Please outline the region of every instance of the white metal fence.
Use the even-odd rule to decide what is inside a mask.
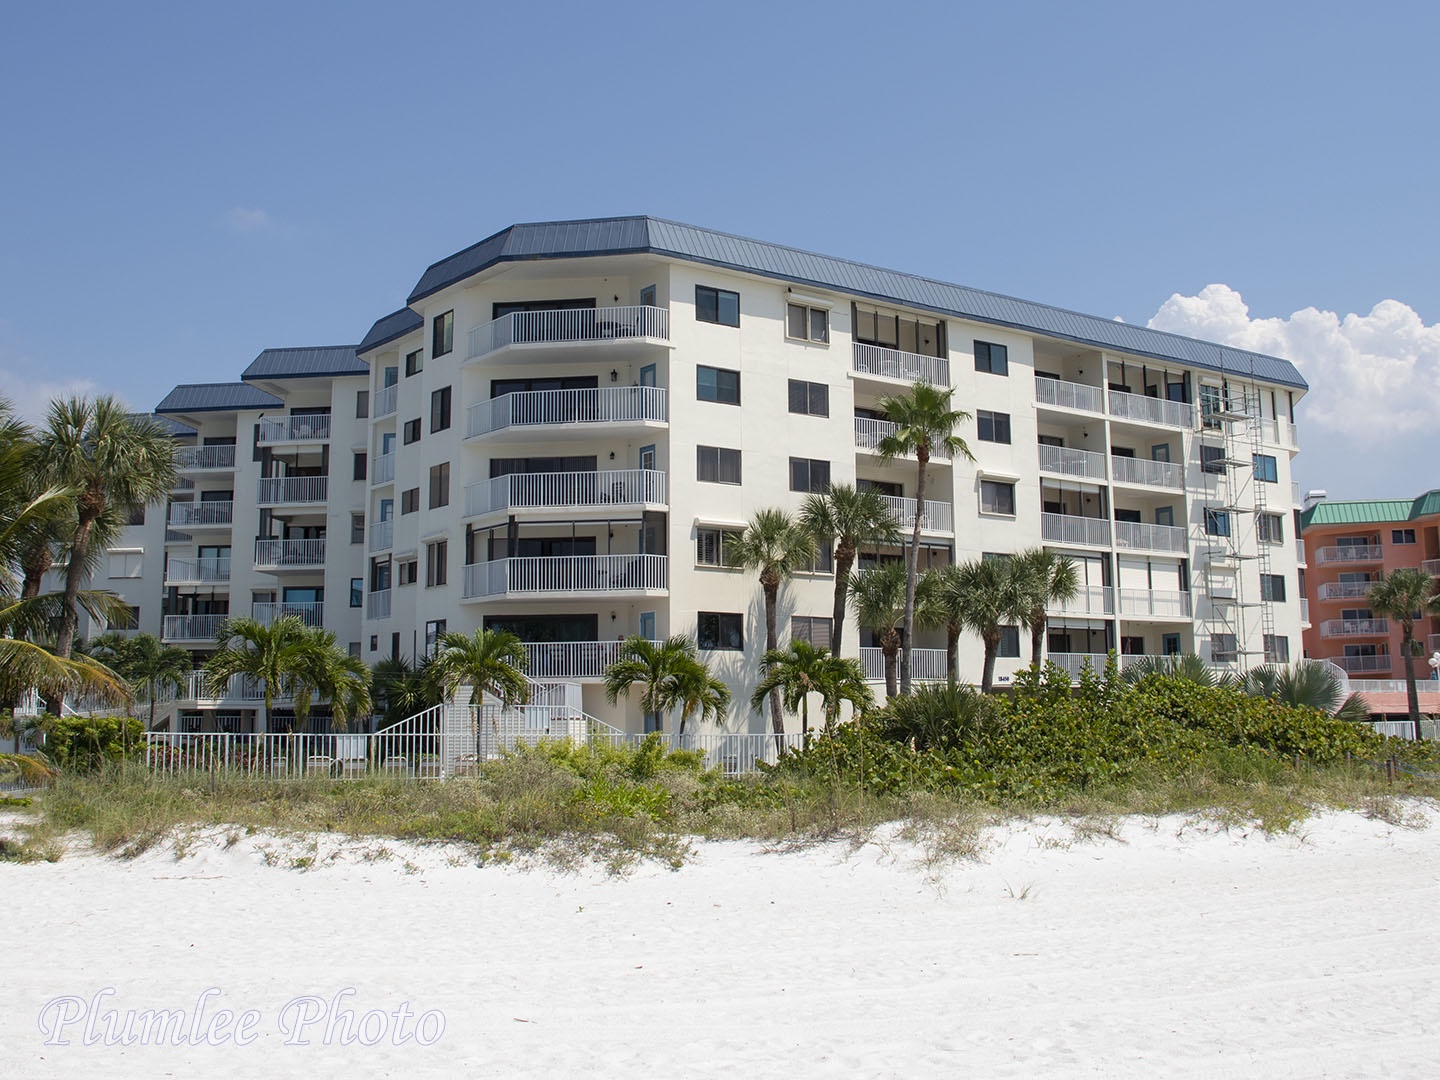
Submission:
[[[1152,397],[1111,390],[1108,395],[1110,415],[1119,418],[1191,430],[1195,425],[1195,411],[1193,405]]]
[[[383,387],[375,392],[374,405],[372,410],[373,418],[378,419],[396,413],[398,406],[398,383]]]
[[[911,658],[912,670],[912,680],[920,682],[942,682],[948,679],[947,652],[943,649],[917,649],[912,650]],[[884,682],[884,657],[882,649],[874,647],[863,647],[859,650],[861,662],[868,682]],[[899,675],[899,657],[897,653],[897,679]]]
[[[1389,635],[1389,621],[1385,618],[1369,618],[1367,619],[1336,619],[1326,620],[1321,623],[1321,636],[1325,638],[1359,636],[1369,637]]]
[[[368,550],[372,552],[388,549],[393,546],[394,519],[387,519],[372,523],[369,527]]]
[[[1189,618],[1192,609],[1190,592],[1182,591],[1154,591],[1146,589],[1122,588],[1120,592],[1120,614],[1132,616],[1170,618]]]
[[[209,525],[229,525],[233,523],[233,501],[202,501],[190,503],[171,503],[168,525],[194,528]]]
[[[666,388],[651,386],[616,386],[578,389],[512,392],[472,404],[467,411],[467,437],[474,437],[509,428],[534,426],[581,425],[633,422],[664,423],[668,421],[668,401]]]
[[[1106,474],[1105,455],[1096,452],[1064,447],[1040,444],[1038,448],[1039,467],[1041,471],[1063,475],[1103,480]]]
[[[163,628],[163,638],[168,641],[205,641],[212,640],[229,618],[229,614],[200,614],[196,615],[168,615],[164,617]]]
[[[211,558],[188,560],[171,558],[166,560],[165,575],[165,585],[218,583],[229,582],[231,575],[231,562],[229,558]]]
[[[644,305],[514,312],[493,321],[475,326],[468,331],[468,359],[476,359],[510,345],[611,342],[639,338],[669,341],[669,309]]]
[[[366,607],[367,617],[371,619],[385,619],[391,616],[391,589],[370,591],[366,597]]]
[[[923,382],[942,387],[950,387],[950,367],[947,359],[855,342],[852,346],[853,370],[859,373],[901,380],[908,383]]]
[[[277,619],[283,616],[293,616],[299,618],[306,626],[317,627],[322,626],[324,605],[322,601],[308,601],[304,602],[253,602],[251,617],[263,625],[269,626]]]
[[[921,520],[922,531],[935,532],[953,532],[953,511],[950,503],[926,500]],[[917,503],[915,499],[905,497],[882,495],[881,498],[890,510],[892,516],[903,529],[913,529]]]
[[[1081,586],[1074,597],[1064,601],[1052,601],[1047,609],[1051,614],[1064,615],[1113,615],[1115,610],[1114,605],[1113,588],[1103,586]]]
[[[374,458],[371,472],[370,483],[375,486],[393,482],[395,474],[395,452],[378,455]]]
[[[262,419],[259,424],[258,441],[260,445],[295,442],[322,441],[330,439],[331,419],[330,414],[302,414],[273,419]]]
[[[571,641],[524,643],[527,661],[526,674],[534,680],[596,678],[603,677],[606,670],[619,659],[622,641]]]
[[[1143,458],[1111,455],[1112,478],[1117,482],[1169,489],[1184,489],[1183,467],[1174,463]]]
[[[1103,391],[1100,387],[1044,377],[1036,375],[1035,382],[1037,402],[1045,404],[1097,413],[1104,413]]]
[[[235,464],[235,444],[184,447],[176,451],[177,467],[182,470],[233,469]]]
[[[1042,539],[1056,543],[1106,547],[1110,546],[1110,521],[1103,519],[1048,513],[1042,513]]]
[[[1188,552],[1188,534],[1180,527],[1120,521],[1115,523],[1115,540],[1117,548],[1141,549],[1182,554]]]

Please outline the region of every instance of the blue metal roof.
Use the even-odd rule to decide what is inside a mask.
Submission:
[[[234,411],[248,409],[263,409],[283,406],[281,399],[255,387],[242,383],[210,383],[206,384],[181,384],[172,389],[156,408],[156,414],[171,413],[183,414],[216,411]]]
[[[242,374],[242,380],[326,377],[368,374],[368,367],[358,360],[355,345],[340,346],[277,348],[265,349]]]
[[[674,222],[644,216],[514,225],[427,268],[407,301],[411,304],[500,262],[640,253],[661,255],[990,324],[1140,356],[1249,377],[1285,385],[1306,389],[1306,381],[1289,361],[1047,305]]]
[[[421,328],[423,324],[423,318],[411,309],[406,307],[383,317],[375,322],[356,350],[357,354],[362,354]]]
[[[151,414],[135,414],[155,423],[173,437],[182,438],[193,437],[197,435],[196,430],[170,417]]]

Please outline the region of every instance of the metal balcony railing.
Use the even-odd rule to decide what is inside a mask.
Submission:
[[[170,508],[169,525],[193,528],[204,526],[229,525],[233,523],[233,501],[203,501],[195,503],[174,503]]]
[[[229,614],[201,614],[199,615],[168,615],[164,617],[162,632],[165,641],[212,641],[229,618]]]
[[[1068,476],[1089,478],[1104,481],[1106,474],[1105,455],[1097,452],[1040,444],[1038,448],[1039,465],[1040,471]]]
[[[165,571],[165,585],[208,584],[229,582],[231,575],[231,560],[227,558],[208,558],[195,560],[167,559]]]
[[[1383,548],[1379,544],[1332,546],[1319,548],[1314,552],[1317,565],[1340,563],[1356,563],[1379,562],[1383,560]]]
[[[467,360],[476,359],[512,345],[605,343],[635,339],[647,339],[669,342],[669,309],[643,305],[628,306],[515,312],[469,329]]]
[[[277,569],[319,567],[324,566],[326,551],[326,539],[260,539],[255,542],[254,564],[256,569]]]
[[[233,469],[235,465],[235,452],[236,448],[234,444],[225,444],[182,448],[176,454],[177,466],[183,471],[222,470]]]
[[[1440,576],[1440,559],[1421,561],[1420,568],[1423,573],[1433,576]]]
[[[1041,513],[1042,539],[1049,542],[1090,546],[1109,547],[1111,542],[1110,522],[1104,519],[1090,518],[1072,515]]]
[[[464,566],[464,598],[504,595],[635,592],[655,592],[667,589],[667,556],[652,554],[515,557]]]
[[[1106,669],[1108,658],[1108,654],[1047,653],[1044,659],[1048,662],[1056,664],[1068,672],[1072,680],[1077,680],[1087,664],[1098,675],[1103,675]]]
[[[539,426],[590,425],[613,423],[666,423],[668,419],[668,398],[665,388],[649,386],[616,387],[515,392],[472,404],[467,411],[467,437],[474,437],[509,428]]]
[[[374,459],[371,474],[370,483],[376,486],[393,482],[395,474],[395,452],[379,455]]]
[[[308,601],[304,602],[253,602],[251,617],[262,624],[268,626],[282,616],[293,616],[299,618],[306,626],[319,627],[323,625],[323,601]]]
[[[259,503],[268,505],[283,504],[321,503],[326,501],[328,492],[328,476],[289,476],[283,477],[260,478],[258,482],[257,499]]]
[[[1360,674],[1376,672],[1389,672],[1392,668],[1392,657],[1388,654],[1362,656],[1341,656],[1331,657],[1330,660],[1349,674]]]
[[[1390,631],[1388,618],[1369,618],[1367,619],[1336,619],[1326,620],[1321,623],[1321,636],[1325,638],[1336,637],[1370,637],[1387,636]]]
[[[1195,410],[1193,405],[1160,398],[1133,394],[1127,392],[1111,390],[1108,394],[1110,415],[1123,419],[1184,429],[1193,429],[1195,425]]]
[[[953,511],[951,503],[926,500],[921,522],[922,532],[937,532],[944,533],[953,532]],[[882,499],[890,509],[892,516],[903,529],[913,529],[917,504],[915,499],[895,496],[881,495]]]
[[[1182,554],[1188,552],[1188,535],[1185,529],[1179,527],[1120,521],[1115,523],[1115,544],[1117,548],[1138,549]]]
[[[1122,588],[1119,592],[1119,611],[1123,616],[1177,619],[1189,619],[1192,611],[1191,594],[1186,591],[1174,591]]]
[[[1035,381],[1036,401],[1042,404],[1074,409],[1095,413],[1104,414],[1104,395],[1101,387],[1036,376]]]
[[[374,419],[379,419],[394,414],[398,407],[398,383],[386,386],[375,392],[374,402],[372,413]]]
[[[577,641],[563,642],[524,643],[527,659],[526,675],[533,680],[562,679],[587,679],[602,678],[606,670],[618,660],[623,643],[619,641]]]
[[[1342,581],[1340,582],[1326,582],[1319,585],[1318,590],[1318,598],[1322,600],[1357,599],[1364,599],[1377,581]]]
[[[1175,490],[1181,490],[1184,486],[1183,468],[1179,464],[1151,459],[1112,455],[1110,461],[1113,479],[1118,482]]]
[[[1051,614],[1060,615],[1088,616],[1113,615],[1115,611],[1114,602],[1114,591],[1111,587],[1097,586],[1086,586],[1080,588],[1076,596],[1066,601],[1049,603],[1047,610]]]
[[[948,359],[923,355],[875,345],[852,342],[852,366],[856,373],[900,380],[908,383],[921,382],[945,388],[950,386],[950,368]]]
[[[854,417],[854,439],[856,448],[874,451],[878,451],[881,440],[895,432],[899,426],[889,421],[860,417]],[[931,460],[951,460],[951,454],[947,447],[938,446],[931,449]]]
[[[368,618],[375,620],[388,619],[391,614],[391,589],[386,589],[369,592],[366,598],[366,613]]]
[[[327,414],[302,414],[273,419],[260,420],[258,440],[260,445],[270,445],[280,443],[327,441],[331,436],[331,416]]]
[[[369,527],[369,537],[368,550],[372,552],[386,550],[393,546],[393,539],[394,523],[393,519],[372,523]]]
[[[917,682],[942,682],[948,680],[948,660],[946,650],[916,648],[911,651],[911,678]],[[874,647],[861,647],[860,659],[865,671],[866,681],[884,683],[884,650]],[[900,656],[896,655],[896,668],[898,680]]]
[[[666,473],[658,470],[631,469],[588,472],[516,473],[481,481],[466,487],[466,514],[473,516],[509,510],[544,508],[548,509],[657,504],[667,503]]]

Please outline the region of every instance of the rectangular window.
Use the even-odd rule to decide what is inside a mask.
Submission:
[[[142,576],[143,558],[143,549],[111,549],[108,553],[108,578],[138,578]]]
[[[440,640],[447,631],[447,619],[427,621],[425,628],[424,655],[427,659],[436,655]]]
[[[1416,543],[1416,531],[1412,528],[1392,529],[1392,545],[1412,545]]]
[[[1286,587],[1285,578],[1280,575],[1261,573],[1260,578],[1260,591],[1262,600],[1274,602],[1284,602],[1286,598]]]
[[[1260,541],[1271,544],[1283,544],[1284,540],[1283,515],[1260,513],[1257,518],[1257,535]]]
[[[1204,530],[1207,535],[1226,537],[1231,536],[1231,523],[1230,514],[1226,511],[1206,508],[1204,512]]]
[[[419,487],[403,490],[401,496],[401,514],[404,515],[417,512],[419,508]]]
[[[450,488],[450,464],[446,462],[431,467],[429,471],[429,508],[434,509],[448,505]]]
[[[1011,516],[1015,516],[1015,485],[1011,483],[986,480],[982,480],[980,486],[981,511],[984,513]]]
[[[140,606],[126,606],[124,612],[118,616],[117,621],[107,624],[110,629],[122,631],[133,631],[139,629],[140,621]]]
[[[1020,638],[1018,626],[1000,626],[1001,636],[997,656],[1001,658],[1018,658],[1020,654]]]
[[[418,580],[418,560],[411,559],[398,562],[396,571],[399,585],[404,586],[415,585]]]
[[[696,316],[698,321],[713,323],[735,327],[740,326],[739,297],[738,293],[704,286],[696,286],[695,294]]]
[[[1211,660],[1219,662],[1230,662],[1238,659],[1238,647],[1237,638],[1234,633],[1212,633],[1211,640]]]
[[[361,655],[361,642],[348,642],[348,655],[352,658],[360,659]]]
[[[829,650],[832,644],[832,619],[828,617],[793,616],[791,620],[791,641],[805,641],[817,648]]]
[[[817,541],[815,557],[807,564],[796,568],[796,573],[825,574],[834,574],[834,551],[832,538],[827,537]]]
[[[448,386],[432,391],[430,425],[432,434],[449,428],[451,423],[452,388]]]
[[[715,651],[743,651],[743,614],[737,613],[699,612],[697,641],[699,649]]]
[[[1008,375],[1008,346],[979,341],[974,341],[975,371],[1001,375]]]
[[[828,417],[828,385],[792,379],[788,381],[789,411],[793,413]]]
[[[445,355],[452,351],[453,345],[454,311],[452,310],[436,317],[433,322],[432,329],[432,345],[431,354],[432,358]],[[421,370],[421,365],[417,364],[416,371]],[[407,360],[407,374],[411,374],[408,370],[408,357]]]
[[[830,463],[824,460],[804,459],[791,457],[789,461],[790,479],[790,490],[799,492],[822,493],[829,489],[830,483]]]
[[[447,579],[448,543],[446,539],[426,544],[426,587],[445,586]]]
[[[1225,471],[1224,454],[1223,448],[1204,445],[1200,445],[1200,454],[1201,472],[1208,474],[1219,474],[1223,475]]]
[[[350,579],[349,600],[349,608],[360,608],[363,604],[363,577],[353,577]]]
[[[356,406],[355,417],[358,419],[364,419],[369,417],[369,390],[359,390],[356,395]]]
[[[697,529],[696,540],[696,565],[718,567],[727,565],[725,557],[726,547],[742,534],[738,531],[703,527]]]
[[[366,479],[367,473],[367,453],[363,451],[353,453],[352,462],[352,479],[356,481],[362,481]]]
[[[1266,663],[1277,664],[1288,664],[1290,659],[1288,638],[1284,636],[1267,634],[1263,636],[1264,659]]]
[[[1254,478],[1265,482],[1274,483],[1278,482],[1278,476],[1276,459],[1273,455],[1253,454],[1252,458],[1253,462]]]
[[[405,374],[409,378],[423,370],[423,349],[418,349],[406,354],[404,361]],[[394,369],[387,369],[387,375],[390,370]]]
[[[403,444],[408,445],[417,442],[421,436],[421,421],[419,417],[405,422],[403,426]]]
[[[128,512],[126,522],[127,526],[143,526],[145,522],[146,507],[143,505],[131,507]]]
[[[351,544],[363,544],[365,541],[365,519],[363,513],[351,513],[351,525],[350,540]]]
[[[982,441],[988,441],[1007,444],[1011,443],[1011,423],[1009,414],[978,409],[976,414],[978,431],[978,438]]]
[[[705,366],[697,366],[697,400],[740,405],[740,373],[736,371]]]
[[[703,446],[697,446],[697,480],[703,482],[734,484],[741,484],[741,454],[740,450]]]
[[[787,305],[787,336],[793,339],[804,340],[819,343],[828,343],[828,311],[822,308],[815,308],[793,303]]]

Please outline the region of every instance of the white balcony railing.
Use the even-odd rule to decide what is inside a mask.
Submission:
[[[1365,545],[1337,546],[1321,547],[1314,552],[1317,565],[1378,562],[1383,561],[1383,548],[1377,544],[1367,544]]]
[[[1142,458],[1112,455],[1111,460],[1112,475],[1115,482],[1178,490],[1184,487],[1183,467],[1175,463]]]
[[[167,559],[165,571],[165,585],[209,584],[228,582],[231,576],[231,559],[226,558],[204,558],[195,560]]]
[[[1340,581],[1321,583],[1318,588],[1318,598],[1324,600],[1353,599],[1361,599],[1366,597],[1370,589],[1379,581]]]
[[[953,509],[951,503],[926,500],[921,522],[922,532],[943,533],[953,532]],[[886,504],[897,523],[905,530],[913,529],[917,506],[916,499],[895,496],[881,495],[882,499]]]
[[[1421,561],[1420,568],[1423,573],[1433,576],[1440,576],[1440,559]]]
[[[268,627],[281,616],[293,616],[299,618],[306,626],[319,627],[323,625],[323,601],[308,601],[304,602],[252,602],[251,618]]]
[[[526,675],[533,680],[562,679],[587,679],[602,678],[606,670],[618,660],[623,642],[618,641],[576,641],[564,642],[524,643],[527,659]]]
[[[199,615],[168,615],[164,617],[162,632],[165,641],[211,641],[230,618],[228,614],[201,614]]]
[[[1385,618],[1368,618],[1364,619],[1336,619],[1326,620],[1321,623],[1321,636],[1325,638],[1336,637],[1370,637],[1387,636],[1389,632],[1389,621]]]
[[[388,619],[391,615],[391,589],[386,589],[369,592],[366,598],[366,610],[367,618],[374,620]]]
[[[255,542],[254,564],[256,569],[274,569],[320,567],[324,565],[326,552],[326,539],[260,539]]]
[[[233,469],[235,465],[235,452],[236,448],[234,444],[223,444],[182,448],[177,451],[176,458],[178,468],[183,471],[225,470]]]
[[[1039,467],[1042,472],[1101,480],[1105,478],[1105,456],[1101,453],[1071,448],[1040,444],[1038,447]]]
[[[273,419],[262,419],[259,424],[258,441],[260,445],[270,445],[279,443],[316,442],[329,440],[331,430],[331,416],[327,414],[302,414]]]
[[[1294,426],[1290,421],[1282,419],[1262,419],[1260,423],[1263,442],[1268,445],[1289,449],[1295,449],[1298,445]]]
[[[1120,521],[1115,523],[1115,543],[1117,548],[1138,549],[1182,554],[1188,552],[1188,535],[1185,529],[1179,527]]]
[[[393,546],[393,537],[394,523],[393,518],[372,523],[369,527],[369,537],[368,550],[372,552],[387,550]]]
[[[1111,540],[1110,522],[1104,519],[1090,518],[1073,515],[1042,513],[1042,540],[1055,543],[1103,547],[1109,547]]]
[[[1195,425],[1195,411],[1192,405],[1160,398],[1132,394],[1127,392],[1111,390],[1108,395],[1110,415],[1124,419],[1191,430]]]
[[[1291,481],[1291,498],[1292,506],[1298,507],[1302,505],[1301,501],[1300,488],[1298,481]]]
[[[916,648],[911,651],[912,679],[917,682],[942,682],[948,680],[948,662],[946,650]],[[868,682],[884,682],[884,650],[874,647],[861,647],[860,658]],[[897,680],[899,676],[900,657],[897,653],[896,660]]]
[[[1072,680],[1077,680],[1087,663],[1092,671],[1099,675],[1103,675],[1106,669],[1108,658],[1107,654],[1048,653],[1045,657],[1046,662],[1056,664],[1068,672]]]
[[[1308,598],[1301,597],[1299,601],[1300,605],[1300,615],[1302,624],[1308,625],[1310,622],[1310,604]]]
[[[228,525],[233,524],[233,501],[203,501],[194,503],[175,503],[170,506],[169,526],[192,527]]]
[[[1304,539],[1297,539],[1295,542],[1297,563],[1302,566],[1307,565],[1306,550]]]
[[[398,407],[398,383],[386,386],[375,392],[374,402],[372,413],[373,419],[379,419],[394,414]]]
[[[854,417],[854,434],[855,446],[860,449],[878,451],[880,442],[887,436],[895,432],[898,427],[894,422],[863,417]],[[931,451],[931,460],[951,460],[951,453],[946,447],[934,447]]]
[[[395,474],[395,453],[378,455],[373,462],[370,481],[371,485],[381,485],[393,482]]]
[[[1096,413],[1104,413],[1104,395],[1101,387],[1036,376],[1035,381],[1035,390],[1037,402],[1044,404]]]
[[[1174,591],[1122,588],[1119,592],[1120,613],[1125,616],[1173,619],[1189,619],[1192,611],[1191,594],[1186,591]]]
[[[467,359],[473,360],[513,345],[609,343],[637,339],[669,341],[669,311],[665,308],[642,305],[515,312],[469,329]]]
[[[236,675],[229,679],[224,687],[218,690],[211,687],[203,671],[192,671],[186,676],[185,687],[178,693],[179,700],[192,701],[237,701],[258,702],[264,700],[264,686],[261,681],[248,676]],[[279,690],[272,696],[278,699],[284,696]]]
[[[634,469],[585,472],[542,473],[513,473],[466,486],[466,514],[472,516],[511,510],[542,508],[546,509],[654,505],[667,503],[666,475],[663,471]]]
[[[503,595],[531,595],[581,593],[656,592],[667,589],[667,556],[652,554],[626,555],[548,556],[506,558],[464,566],[464,596],[468,598]]]
[[[1389,672],[1392,668],[1392,657],[1387,654],[1362,656],[1341,656],[1331,657],[1330,660],[1349,674],[1362,674],[1376,672]]]
[[[1063,602],[1052,602],[1047,609],[1051,615],[1097,616],[1114,614],[1114,591],[1111,587],[1097,586],[1084,586],[1079,589],[1076,596]]]
[[[923,355],[875,345],[852,342],[852,366],[856,373],[900,380],[907,383],[923,382],[944,388],[950,387],[950,368],[948,359]]]
[[[326,501],[328,492],[328,476],[288,476],[263,478],[258,479],[257,499],[260,504],[288,504],[321,503]]]
[[[649,386],[615,387],[515,392],[472,404],[467,411],[467,437],[473,437],[508,428],[542,426],[590,425],[612,423],[666,423],[668,419],[668,400],[665,388]]]

